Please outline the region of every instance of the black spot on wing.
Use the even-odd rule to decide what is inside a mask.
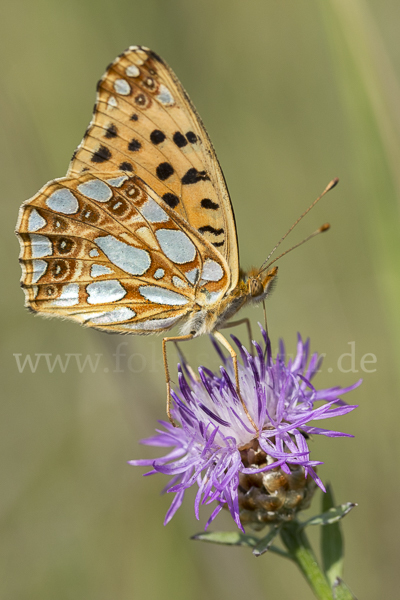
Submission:
[[[133,166],[128,162],[123,162],[119,165],[119,169],[124,171],[133,172]]]
[[[187,145],[188,142],[187,141],[183,135],[183,134],[178,131],[176,132],[175,132],[173,136],[173,140],[177,147],[181,148]]]
[[[97,163],[101,163],[107,161],[111,158],[112,155],[110,149],[103,145],[100,145],[99,149],[94,152],[91,158],[91,161]]]
[[[141,148],[142,147],[140,142],[137,139],[133,138],[129,143],[128,145],[128,149],[133,152],[139,151]]]
[[[130,120],[134,121],[138,121],[138,116],[135,112],[130,118]]]
[[[193,132],[192,131],[188,131],[186,134],[186,137],[188,141],[192,144],[196,143],[197,141],[197,135]]]
[[[163,142],[166,138],[165,134],[160,130],[156,129],[151,132],[150,137],[151,142],[155,145],[157,145]]]
[[[172,208],[174,208],[179,204],[179,200],[177,196],[175,194],[169,193],[165,193],[162,198],[166,203],[166,204]]]
[[[215,228],[209,225],[207,225],[199,228],[198,229],[199,232],[202,233],[208,232],[216,236],[220,235],[225,232],[223,228],[219,229],[215,229]]]
[[[198,172],[196,168],[190,168],[182,178],[182,184],[187,185],[194,184],[198,182],[199,181],[205,180],[209,180],[209,177],[206,171],[199,171]]]
[[[220,242],[214,242],[211,244],[215,246],[213,247],[220,247],[224,245],[225,241],[224,240]]]
[[[170,177],[174,172],[174,170],[171,164],[167,162],[163,162],[157,166],[156,171],[157,176],[160,180],[164,181]]]
[[[111,124],[106,130],[104,136],[109,139],[117,137],[118,131],[116,126],[114,125],[116,124]]]
[[[201,205],[203,208],[208,209],[215,210],[219,208],[219,204],[214,202],[210,199],[209,198],[205,198],[201,200]]]

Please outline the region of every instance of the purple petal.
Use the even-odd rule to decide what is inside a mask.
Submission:
[[[178,492],[174,498],[166,514],[164,521],[164,525],[167,525],[181,505],[184,497],[184,491],[180,492]]]
[[[209,335],[210,339],[219,357],[224,365],[226,365],[227,360],[222,351],[214,336],[213,335]]]

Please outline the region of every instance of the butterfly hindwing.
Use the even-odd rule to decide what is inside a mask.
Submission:
[[[133,46],[123,53],[110,65],[98,84],[97,100],[92,121],[70,165],[68,176],[74,176],[86,171],[117,172],[122,170],[130,175],[135,174],[145,181],[163,201],[210,242],[227,261],[231,276],[230,290],[236,286],[239,274],[236,232],[232,207],[221,170],[210,140],[189,98],[171,69],[153,52],[145,48]]]
[[[35,196],[21,207],[18,229],[21,245],[20,259],[23,266],[22,284],[26,292],[27,303],[34,311],[70,318],[84,324],[111,331],[146,333],[168,329],[191,311],[195,301],[211,304],[224,295],[230,286],[230,275],[228,265],[218,251],[138,177],[121,172],[112,176],[108,173],[95,172],[59,179],[49,183]]]

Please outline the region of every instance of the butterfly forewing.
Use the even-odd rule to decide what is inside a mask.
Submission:
[[[97,99],[92,121],[71,163],[68,174],[72,176],[89,170],[114,173],[121,170],[129,174],[136,174],[146,182],[166,204],[189,223],[206,239],[210,242],[227,261],[231,275],[230,290],[236,286],[239,274],[236,232],[233,213],[227,189],[214,150],[200,119],[182,87],[171,69],[152,51],[139,47],[131,47],[110,65],[98,85]]]
[[[26,293],[28,305],[35,311],[71,318],[87,325],[107,330],[146,333],[168,329],[191,311],[195,301],[206,306],[223,297],[230,285],[229,267],[223,257],[201,234],[172,209],[144,182],[137,176],[120,173],[112,177],[110,173],[94,172],[60,179],[49,183],[34,197],[22,206],[18,226],[18,231],[21,243],[22,283]]]

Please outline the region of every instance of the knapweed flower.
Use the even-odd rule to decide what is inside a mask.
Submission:
[[[283,342],[275,359],[271,356],[270,341],[262,328],[263,345],[253,342],[256,351],[254,356],[232,335],[241,355],[239,370],[241,395],[256,426],[256,432],[247,417],[236,391],[231,360],[225,359],[219,347],[213,342],[223,362],[219,375],[201,366],[198,379],[187,364],[178,365],[179,388],[172,392],[174,405],[172,413],[178,427],[163,421],[155,436],[141,441],[145,445],[174,448],[163,457],[155,460],[134,460],[129,463],[136,466],[151,466],[152,470],[145,475],[163,473],[173,477],[164,491],[176,493],[166,516],[165,525],[171,519],[182,503],[185,491],[193,485],[198,487],[195,503],[195,514],[199,519],[199,507],[203,504],[217,503],[206,526],[214,519],[223,507],[228,508],[238,527],[243,531],[243,523],[259,529],[267,524],[292,519],[298,510],[308,507],[316,485],[326,491],[314,468],[322,461],[311,460],[307,441],[310,435],[322,435],[330,437],[354,436],[314,426],[313,421],[344,415],[357,407],[346,403],[338,397],[357,387],[361,381],[347,388],[336,387],[318,390],[310,383],[320,367],[321,361],[316,353],[309,358],[309,339],[304,343],[299,335],[295,360],[287,359]]]

